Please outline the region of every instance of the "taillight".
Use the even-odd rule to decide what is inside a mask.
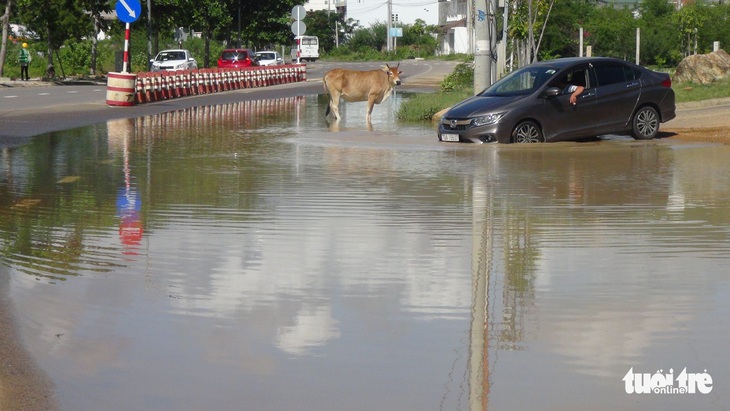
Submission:
[[[671,78],[669,76],[662,81],[661,85],[664,87],[670,88],[672,84]]]

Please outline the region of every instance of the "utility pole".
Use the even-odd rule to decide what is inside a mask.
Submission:
[[[392,0],[388,0],[387,5],[387,50],[389,53],[392,49],[391,44],[392,44],[391,33],[390,33],[392,25]]]
[[[473,93],[476,95],[491,84],[491,42],[489,26],[492,20],[489,5],[492,0],[473,0],[475,12],[474,21],[475,30],[474,75],[474,82],[473,80],[474,89]]]
[[[147,50],[147,62],[145,66],[149,71],[150,65],[150,59],[152,59],[152,15],[151,0],[147,0],[146,4],[147,8]]]

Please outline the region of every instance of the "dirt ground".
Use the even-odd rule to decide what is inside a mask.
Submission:
[[[715,99],[699,102],[677,104],[677,117],[660,126],[660,136],[691,141],[700,141],[724,144],[730,144],[730,98]]]
[[[660,135],[666,135],[670,138],[674,139],[691,141],[715,143],[726,144],[730,144],[730,127],[719,127],[715,128],[679,128],[663,130]]]
[[[9,277],[0,271],[0,313],[0,411],[48,411],[56,409],[51,384],[28,355],[17,335],[17,331],[13,322],[12,311],[7,305],[8,299],[6,295]]]

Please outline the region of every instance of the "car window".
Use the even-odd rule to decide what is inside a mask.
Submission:
[[[275,59],[275,54],[273,53],[259,53],[258,55],[260,59],[273,60]]]
[[[589,89],[589,83],[586,79],[587,66],[580,66],[578,67],[574,67],[563,72],[549,83],[549,87],[555,87],[559,88],[566,94],[571,92],[571,86],[582,86]]]
[[[633,80],[635,76],[634,71],[629,67],[622,64],[602,64],[595,67],[596,76],[599,86],[603,86],[613,84],[625,82],[629,80]]]
[[[240,60],[244,57],[243,53],[232,51],[225,51],[227,52],[223,52],[222,57],[223,60]]]
[[[186,59],[185,58],[184,53],[180,52],[161,52],[158,57],[158,61],[180,60],[182,60]]]
[[[511,73],[498,81],[481,93],[482,96],[503,96],[529,94],[539,88],[558,71],[552,67],[526,67]]]

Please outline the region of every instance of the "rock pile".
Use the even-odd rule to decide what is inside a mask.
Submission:
[[[700,84],[708,84],[718,80],[730,77],[730,54],[721,49],[708,54],[698,55],[691,55],[682,60],[678,66],[672,80],[673,82],[680,83],[690,82]]]

